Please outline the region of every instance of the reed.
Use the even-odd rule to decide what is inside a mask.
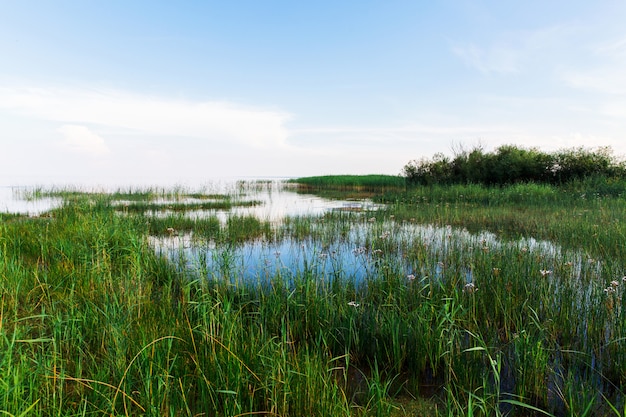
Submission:
[[[415,403],[432,415],[586,415],[623,412],[624,385],[626,381],[623,260],[620,218],[625,206],[619,197],[580,198],[554,187],[514,187],[504,197],[481,187],[446,191],[422,189],[386,196],[387,209],[371,213],[332,212],[320,218],[294,217],[277,224],[242,215],[196,218],[180,214],[120,213],[110,195],[72,195],[47,217],[3,216],[0,225],[0,407],[10,415],[294,415],[407,415]],[[258,262],[254,277],[242,279],[248,262]],[[498,234],[470,234],[463,226],[477,230],[490,229]],[[524,220],[503,222],[523,213]],[[156,241],[168,243],[159,250],[154,247]],[[530,239],[551,239],[552,244]]]
[[[305,177],[289,180],[288,182],[310,187],[323,188],[345,188],[356,187],[373,188],[379,191],[388,188],[399,188],[403,189],[405,186],[405,179],[399,176],[383,175],[329,175],[325,176],[319,176]]]

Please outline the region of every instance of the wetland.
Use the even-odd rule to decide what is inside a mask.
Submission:
[[[623,415],[626,372],[624,235],[626,204],[621,193],[603,194],[589,182],[565,187],[527,183],[496,187],[476,185],[408,185],[396,178],[350,178],[308,181],[243,181],[188,189],[184,187],[96,190],[65,188],[4,190],[5,210],[0,216],[0,278],[2,293],[0,317],[0,402],[7,415],[281,415],[362,416],[545,415]]]

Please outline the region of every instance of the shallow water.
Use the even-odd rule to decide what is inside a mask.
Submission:
[[[231,215],[251,215],[265,221],[277,222],[288,216],[316,216],[332,210],[374,210],[380,207],[369,200],[333,200],[307,194],[297,193],[293,187],[287,186],[282,180],[262,181],[247,181],[233,180],[225,181],[208,182],[200,187],[201,192],[211,194],[226,194],[233,197],[235,201],[247,201],[251,200],[260,201],[258,205],[250,207],[237,207],[227,210],[190,211],[185,214],[191,217],[201,217],[209,215],[217,215],[222,221]],[[39,215],[57,207],[62,203],[62,198],[47,198],[25,199],[23,194],[35,188],[27,187],[0,186],[0,212],[17,213],[31,215]],[[112,192],[120,188],[85,187],[71,188],[86,192]],[[198,202],[207,200],[195,200],[189,198],[181,200],[158,199],[156,202],[166,205],[168,201],[179,203],[184,202]],[[123,200],[116,204],[125,204]],[[160,214],[168,214],[165,210]],[[192,188],[187,191],[192,192]]]
[[[473,234],[464,229],[457,229],[389,220],[370,222],[364,214],[353,214],[352,220],[341,220],[349,223],[349,230],[344,230],[340,235],[332,226],[320,221],[313,227],[315,237],[311,236],[301,239],[289,236],[275,240],[256,239],[235,244],[217,244],[212,240],[197,239],[191,234],[163,237],[152,237],[151,241],[156,251],[201,277],[214,280],[225,280],[235,285],[264,283],[281,276],[287,285],[302,277],[309,276],[329,283],[336,280],[351,282],[357,286],[367,285],[368,279],[387,274],[405,278],[408,282],[429,277],[442,278],[448,265],[444,263],[453,258],[457,260],[457,272],[467,285],[475,283],[471,267],[474,248],[488,248],[493,251],[507,248],[539,254],[553,260],[561,257],[561,249],[547,241],[538,241],[532,238],[509,242],[500,242],[494,234],[487,232]],[[419,264],[406,253],[416,244],[427,248],[430,255],[427,263]],[[583,262],[579,256],[576,262]]]
[[[58,206],[63,202],[60,198],[45,198],[29,200],[23,198],[23,193],[29,189],[26,187],[22,187],[0,186],[0,212],[18,214],[25,214],[30,216],[34,216],[42,214]]]

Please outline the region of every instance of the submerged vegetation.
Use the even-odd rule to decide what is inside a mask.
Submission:
[[[223,218],[214,211],[193,214],[200,203],[242,202],[228,195],[184,190],[99,193],[67,190],[39,190],[31,197],[62,196],[63,204],[39,217],[0,214],[0,410],[5,415],[286,416],[435,416],[624,415],[626,411],[626,278],[624,178],[594,175],[562,183],[518,182],[496,186],[474,183],[410,185],[383,178],[375,199],[386,206],[373,211],[331,211],[322,216],[291,216],[278,223],[235,212]],[[351,196],[350,185],[375,191],[371,178],[324,178]],[[152,208],[120,211],[120,204],[159,204]],[[169,204],[181,204],[179,210],[160,210]]]

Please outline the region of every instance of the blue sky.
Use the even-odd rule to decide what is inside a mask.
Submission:
[[[398,174],[407,161],[480,145],[488,151],[506,143],[550,151],[565,148],[611,146],[618,156],[626,153],[626,3],[622,1],[400,1],[186,1],[0,1],[0,186],[15,183],[196,183],[215,178],[383,173]]]

